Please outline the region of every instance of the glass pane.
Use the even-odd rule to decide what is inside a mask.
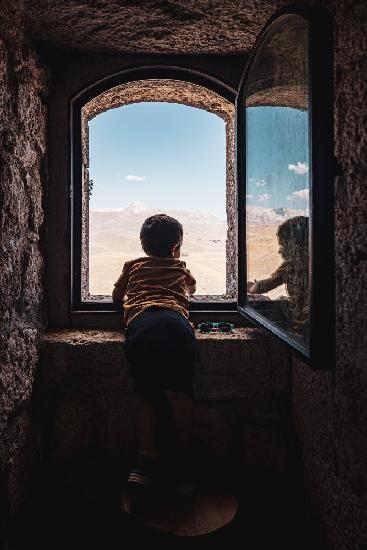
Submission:
[[[284,333],[304,347],[308,348],[309,336],[310,295],[309,286],[309,252],[310,157],[309,153],[310,133],[308,90],[308,22],[300,16],[290,15],[283,17],[263,43],[257,54],[250,72],[245,97],[246,145],[246,229],[247,273],[247,305]]]

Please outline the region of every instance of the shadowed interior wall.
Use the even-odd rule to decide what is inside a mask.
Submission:
[[[38,357],[38,338],[41,327],[42,276],[43,264],[39,241],[43,219],[41,174],[43,170],[46,142],[46,112],[42,99],[46,92],[46,74],[40,64],[37,56],[24,39],[20,3],[14,2],[5,9],[0,5],[0,204],[0,320],[0,431],[1,437],[0,456],[1,478],[0,496],[1,500],[0,527],[4,527],[10,514],[17,508],[27,490],[27,482],[32,453],[29,441],[30,422],[27,407],[32,391],[33,377]]]
[[[132,393],[133,384],[123,351],[121,331],[87,331],[59,330],[49,332],[42,338],[39,366],[34,390],[35,412],[40,435],[44,468],[51,487],[61,486],[67,489],[68,498],[72,500],[82,493],[92,501],[117,499],[136,455],[136,445]],[[284,472],[288,467],[287,445],[289,428],[288,403],[289,398],[288,377],[289,364],[286,349],[261,330],[252,328],[238,328],[234,334],[197,334],[198,353],[194,383],[196,413],[194,443],[197,471],[205,473],[211,466],[216,473],[212,480],[229,480],[237,468],[256,466]],[[215,464],[226,464],[226,468],[214,468]],[[103,467],[103,475],[95,473]]]
[[[367,189],[365,183],[367,175],[366,156],[366,122],[365,107],[367,100],[366,75],[366,5],[364,1],[329,0],[321,4],[328,6],[335,16],[334,82],[335,86],[335,154],[344,173],[335,180],[337,338],[336,343],[337,364],[335,373],[316,373],[298,362],[294,362],[293,377],[293,409],[295,426],[302,448],[306,482],[312,505],[332,549],[356,549],[367,543],[365,539],[367,530],[367,454],[366,413],[367,409],[366,326],[367,231],[366,222]],[[64,62],[60,56],[55,67],[55,75],[59,83],[53,99],[54,118],[62,132],[66,108],[62,100],[63,93],[69,97],[84,85],[114,69],[122,68],[122,60],[116,57],[99,54],[92,56],[84,53],[78,58],[65,55]],[[233,62],[231,74],[220,75],[221,59],[213,56],[209,70],[236,88],[245,62],[238,56]],[[61,303],[52,319],[54,326],[60,326],[63,307]],[[185,66],[199,67],[201,60],[187,56]],[[63,223],[57,223],[53,231],[55,240],[59,238]],[[55,162],[58,172],[55,176],[60,182],[60,162]],[[154,59],[161,61],[170,57],[162,54]],[[57,143],[64,142],[57,136],[51,137]],[[62,221],[61,209],[54,213]],[[66,188],[61,202],[67,199]],[[308,2],[318,6],[322,2]],[[126,64],[134,62],[132,56]]]
[[[304,3],[328,6],[335,15],[335,128],[336,156],[344,173],[336,180],[337,366],[335,373],[317,373],[296,361],[293,366],[293,410],[296,430],[302,445],[305,476],[315,513],[324,529],[330,548],[337,550],[360,550],[367,547],[367,400],[366,337],[367,231],[366,211],[367,205],[366,106],[367,102],[366,61],[366,4],[364,0],[322,0]],[[44,128],[45,113],[39,95],[45,92],[44,76],[36,57],[23,43],[22,22],[16,12],[9,13],[9,18],[1,24],[1,123],[1,266],[1,383],[3,388],[0,417],[4,441],[1,454],[5,498],[16,502],[21,464],[29,454],[22,452],[26,444],[28,420],[26,412],[17,413],[18,407],[28,401],[37,354],[36,339],[40,324],[39,306],[41,298],[40,282],[42,266],[37,238],[42,221],[40,174],[45,145]],[[237,85],[245,61],[242,56],[227,55],[222,73],[217,49],[205,49],[205,11],[194,36],[200,37],[201,52],[213,51],[213,56],[187,56],[184,61],[162,52],[162,48],[153,49],[159,36],[144,39],[142,51],[152,55],[137,55],[132,44],[131,56],[127,56],[122,44],[118,56],[87,52],[96,45],[96,34],[90,33],[89,42],[80,33],[81,26],[87,33],[88,27],[82,19],[84,11],[73,11],[80,25],[74,32],[70,23],[68,2],[32,2],[33,22],[38,20],[44,41],[52,40],[56,46],[65,45],[65,37],[84,53],[59,52],[52,63],[56,82],[50,106],[52,110],[50,140],[54,153],[50,193],[53,198],[48,214],[50,232],[54,241],[61,240],[65,255],[59,255],[53,262],[50,278],[56,278],[63,292],[52,318],[54,326],[63,326],[65,319],[69,320],[67,294],[68,274],[63,271],[68,260],[66,245],[68,241],[68,102],[73,95],[96,80],[133,64],[160,61],[203,69],[233,86]],[[248,18],[257,20],[256,28],[241,38],[241,47],[251,46],[258,31],[275,8],[289,3],[268,1],[262,11],[256,10],[256,2]],[[211,48],[218,40],[223,48],[227,41],[212,31],[210,35]],[[51,5],[55,9],[61,4],[66,17],[62,20],[49,10]],[[108,19],[105,41],[110,41],[113,19]],[[227,2],[228,19],[222,19],[224,27],[229,24],[232,4]],[[168,24],[171,42],[175,40],[174,24]],[[246,28],[246,20],[238,21],[241,28]],[[123,36],[116,25],[117,37]],[[37,16],[43,4],[42,18]],[[189,51],[195,54],[195,43]],[[236,45],[231,52],[241,51]],[[237,37],[234,29],[230,37]]]
[[[367,377],[366,360],[367,338],[367,220],[366,216],[367,196],[367,121],[366,117],[367,83],[366,77],[367,61],[367,42],[366,37],[367,7],[364,1],[340,1],[328,3],[335,14],[334,82],[335,86],[335,153],[343,173],[335,179],[336,260],[336,373],[314,373],[299,362],[294,362],[293,377],[293,405],[295,424],[302,443],[306,483],[310,491],[315,514],[319,519],[325,532],[330,548],[347,550],[367,548]]]

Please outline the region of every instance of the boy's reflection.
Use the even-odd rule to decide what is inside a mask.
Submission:
[[[285,221],[280,225],[277,231],[277,235],[279,246],[279,252],[284,261],[269,278],[257,281],[249,281],[247,284],[247,292],[250,294],[260,294],[265,293],[285,283],[288,296],[287,304],[289,329],[303,339],[307,339],[309,320],[309,253],[308,255],[309,228],[308,217],[302,216],[298,216]]]

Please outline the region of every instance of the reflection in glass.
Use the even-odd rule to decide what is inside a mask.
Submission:
[[[308,88],[308,34],[307,21],[299,16],[284,16],[270,34],[259,50],[249,74],[246,92],[246,210],[247,304],[274,326],[305,347],[308,347],[309,335],[310,296],[309,289],[309,201],[310,180]]]

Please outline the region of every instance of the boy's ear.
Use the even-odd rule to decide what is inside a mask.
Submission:
[[[171,249],[171,252],[174,257],[175,252],[180,249],[181,245],[181,243],[176,243],[178,244],[173,245]]]

